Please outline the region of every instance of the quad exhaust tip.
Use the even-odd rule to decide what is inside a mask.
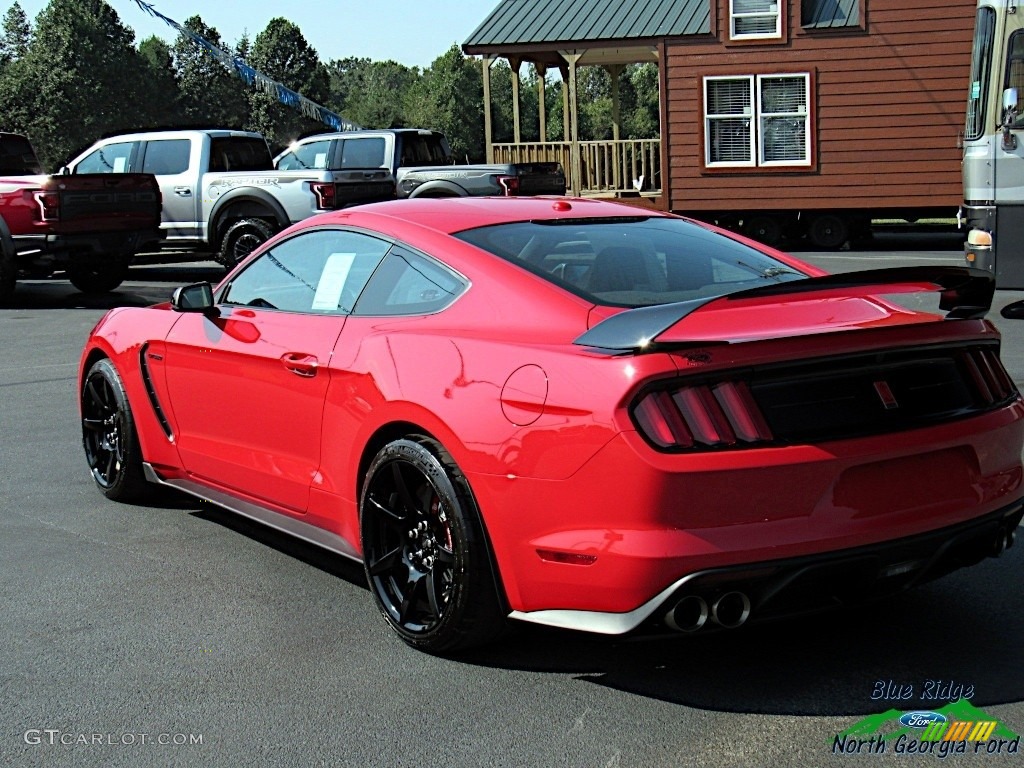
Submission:
[[[701,629],[706,623],[710,616],[709,606],[703,598],[695,595],[691,595],[682,598],[666,615],[665,619],[668,626],[675,630],[688,633],[695,632]]]
[[[751,611],[751,603],[749,597],[742,592],[732,591],[719,596],[710,606],[704,598],[696,595],[684,596],[665,614],[665,622],[672,629],[686,633],[693,633],[699,631],[710,621],[723,628],[730,629],[742,626],[749,618]]]
[[[724,628],[736,628],[743,625],[750,616],[751,604],[747,595],[741,592],[735,591],[724,594],[715,601],[712,606],[712,617],[713,621]]]

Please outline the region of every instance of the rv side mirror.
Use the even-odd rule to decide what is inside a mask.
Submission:
[[[1003,106],[1002,117],[1002,150],[1007,151],[1017,149],[1017,139],[1011,132],[1011,128],[1015,122],[1018,110],[1018,93],[1016,88],[1008,88],[1003,91],[1002,106]]]
[[[1004,113],[1012,108],[1015,112],[1018,104],[1018,93],[1016,88],[1006,88],[1003,93],[1002,106]]]

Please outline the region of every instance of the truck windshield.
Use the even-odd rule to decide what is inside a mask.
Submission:
[[[262,138],[240,136],[216,137],[211,139],[210,171],[240,171],[247,172],[256,171],[273,170],[273,159],[266,141]]]
[[[965,130],[965,138],[973,140],[981,137],[985,130],[985,114],[988,98],[992,60],[995,23],[995,10],[989,7],[981,7],[977,12],[971,64],[971,70]]]
[[[495,225],[463,231],[454,236],[512,262],[593,303],[612,306],[639,307],[720,296],[750,288],[808,277],[793,267],[729,237],[683,219],[662,217],[534,221]]]

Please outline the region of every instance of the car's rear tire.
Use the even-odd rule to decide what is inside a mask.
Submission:
[[[223,237],[220,251],[217,260],[228,269],[232,269],[252,252],[275,234],[274,228],[265,220],[256,218],[241,219],[229,227]]]
[[[368,469],[360,501],[360,527],[366,577],[376,603],[386,622],[408,645],[433,653],[446,653],[477,646],[495,638],[503,630],[505,619],[476,502],[465,478],[443,446],[428,437],[414,436],[391,442],[379,451]]]
[[[141,450],[130,404],[122,380],[112,362],[103,357],[91,366],[84,379],[80,395],[84,450],[93,479],[107,498],[119,501],[138,501],[147,495],[152,487],[145,479]]]
[[[91,259],[73,262],[68,265],[66,271],[70,282],[83,293],[92,294],[106,293],[114,290],[127,278],[130,266],[130,258],[119,256],[103,260]]]
[[[0,306],[7,306],[11,301],[15,293],[17,278],[17,270],[13,257],[9,254],[4,252],[0,248]]]

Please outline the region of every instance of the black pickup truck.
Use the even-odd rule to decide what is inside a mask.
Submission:
[[[427,197],[542,195],[564,195],[566,188],[565,174],[561,164],[555,162],[455,165],[448,142],[442,133],[426,129],[404,128],[318,134],[303,138],[275,159],[275,167],[280,171],[307,169],[336,170],[366,168],[386,168],[394,174],[399,198]]]

